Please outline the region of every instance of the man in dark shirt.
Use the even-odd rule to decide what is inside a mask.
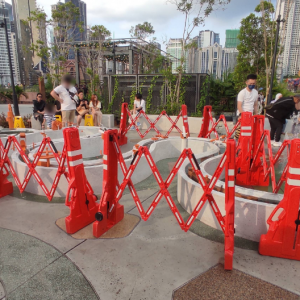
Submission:
[[[266,116],[268,117],[271,129],[271,133],[270,133],[272,145],[276,147],[280,147],[281,145],[280,139],[283,127],[287,118],[288,120],[295,110],[300,110],[300,95],[296,95],[292,97],[287,97],[281,98],[274,103],[266,107]],[[274,140],[275,137],[275,142]]]
[[[78,98],[79,98],[76,110],[77,120],[77,125],[80,126],[80,124],[83,116],[84,117],[89,111],[89,101],[84,97],[84,93],[81,89],[79,92],[78,90]]]
[[[45,102],[46,101],[42,100],[42,94],[38,92],[36,100],[33,100],[33,106],[34,104],[33,110],[33,114],[35,119],[40,121],[41,123],[43,122],[43,118],[45,106]]]

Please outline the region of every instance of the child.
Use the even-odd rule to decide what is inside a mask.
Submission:
[[[52,126],[52,122],[56,120],[55,113],[55,106],[51,103],[47,103],[44,110],[44,119],[42,125],[42,129],[45,129],[45,124],[47,129],[51,129]]]

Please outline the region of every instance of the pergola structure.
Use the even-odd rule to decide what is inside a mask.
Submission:
[[[112,39],[106,40],[102,43],[103,51],[103,57],[105,61],[113,61],[113,69],[111,75],[116,74],[117,72],[116,63],[118,62],[122,63],[122,70],[120,74],[144,74],[144,60],[145,56],[150,55],[155,55],[155,51],[154,53],[146,49],[148,45],[151,45],[146,41],[141,39],[131,38],[125,38],[123,39]],[[79,70],[80,66],[83,67],[83,63],[81,59],[81,55],[80,50],[88,48],[92,52],[98,52],[99,42],[90,40],[92,41],[80,41],[72,42],[72,46],[75,50],[76,81],[79,82],[80,80]],[[165,58],[163,64],[170,66],[171,64],[170,55],[156,46],[155,44],[151,44],[153,47],[157,52],[157,55],[163,55]]]

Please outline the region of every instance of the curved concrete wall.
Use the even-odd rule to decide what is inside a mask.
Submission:
[[[171,138],[154,142],[149,149],[154,160],[156,162],[163,159],[180,156],[182,144],[182,139],[175,137],[171,137]],[[99,160],[85,162],[85,171],[87,178],[94,190],[95,194],[102,194],[103,167]],[[203,139],[189,138],[188,141],[188,145],[193,151],[197,155],[204,157],[217,154],[219,152],[219,148]],[[152,174],[151,170],[144,156],[143,156],[131,178],[134,184],[144,180]],[[51,188],[57,169],[56,167],[51,167],[47,168],[43,167],[36,167],[37,172],[43,180],[48,189]],[[27,165],[21,161],[17,152],[12,153],[12,159],[13,165],[21,181],[23,181],[28,171]],[[40,195],[44,195],[44,192],[36,181],[32,176],[26,188],[26,192]],[[67,182],[63,176],[59,183],[56,191],[54,195],[56,197],[64,197],[66,192]],[[89,144],[89,148],[92,148],[92,144],[102,140],[95,137],[96,138],[81,138],[81,142],[85,145]],[[132,159],[131,151],[123,154],[127,168],[130,164]],[[119,182],[123,182],[123,174],[119,166],[118,177]],[[149,140],[145,140],[139,143],[141,146],[153,141]],[[92,150],[85,150],[86,146],[83,147],[83,153],[91,153]],[[60,150],[62,149],[62,142],[59,140],[57,145]],[[98,150],[102,144],[97,146],[96,152],[99,153]]]
[[[235,223],[236,235],[254,241],[259,241],[261,235],[267,232],[267,219],[276,206],[275,204],[249,200],[237,197],[235,197]],[[178,173],[178,182],[177,195],[180,203],[190,214],[195,207],[203,194],[203,190],[200,184],[197,183],[187,176],[186,172],[189,162],[186,161]],[[197,218],[206,224],[216,229],[220,229],[219,224],[208,202],[208,200]],[[274,202],[278,202],[282,199],[283,195],[276,195],[269,193],[243,188],[236,186],[236,192],[255,196],[261,198],[265,197],[267,199],[273,198]],[[208,174],[209,178],[216,168],[222,156],[220,155],[206,160],[200,166],[204,176]],[[213,190],[212,194],[222,214],[225,215],[225,194]],[[219,180],[216,185],[225,187],[225,183]],[[221,179],[225,177],[222,174]],[[207,172],[208,169],[211,172]]]

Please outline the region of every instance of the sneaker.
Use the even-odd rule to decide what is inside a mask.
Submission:
[[[270,142],[272,146],[273,144],[275,141],[276,140],[271,140]]]
[[[141,126],[141,123],[137,122],[137,126]]]
[[[135,126],[133,126],[129,129],[131,130],[135,130]]]
[[[279,147],[283,144],[280,142],[274,142],[273,145],[275,147]]]

